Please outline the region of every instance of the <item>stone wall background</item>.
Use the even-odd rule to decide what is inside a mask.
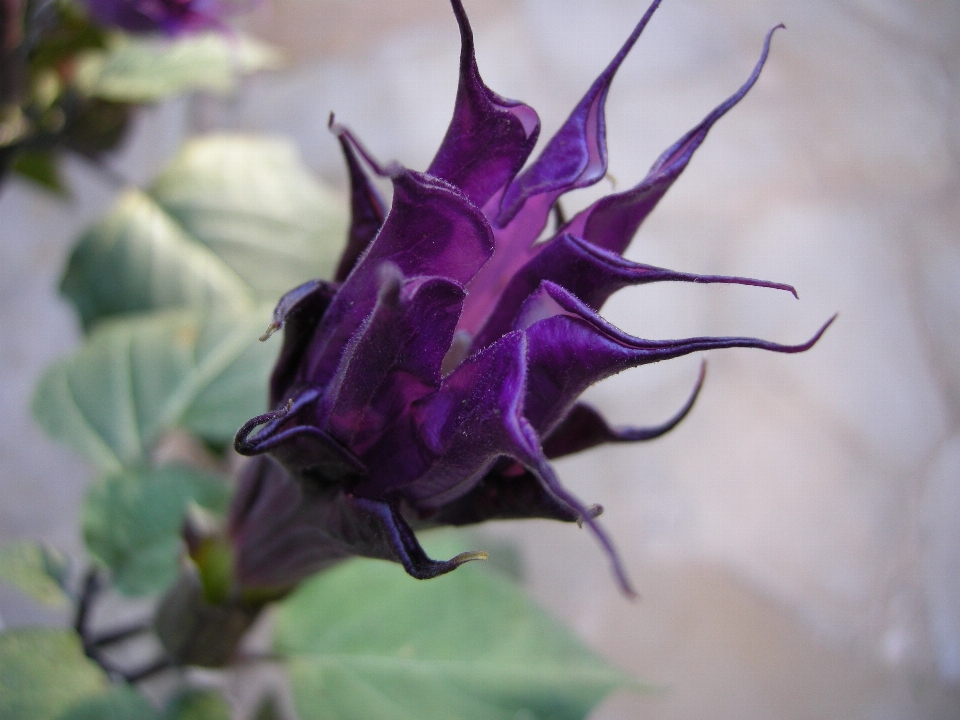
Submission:
[[[756,276],[795,284],[802,300],[756,288],[683,286],[630,289],[612,298],[603,315],[632,334],[661,338],[710,333],[756,335],[788,343],[803,340],[836,310],[841,316],[814,351],[796,357],[735,350],[710,353],[707,385],[692,416],[670,435],[649,445],[597,450],[557,464],[565,483],[585,500],[606,505],[605,519],[644,598],[635,604],[620,598],[596,543],[574,528],[541,522],[489,526],[483,533],[520,542],[531,592],[613,662],[665,689],[649,696],[615,696],[597,711],[595,718],[956,718],[960,712],[960,217],[960,4],[945,0],[666,0],[614,82],[607,107],[611,175],[622,189],[636,182],[661,151],[740,85],[756,60],[766,28],[784,21],[763,76],[750,95],[721,122],[635,240],[627,257],[680,270]],[[187,99],[146,111],[113,166],[137,183],[149,179],[191,133],[225,129],[288,134],[317,173],[338,186],[344,183],[337,146],[324,127],[331,109],[380,157],[424,168],[445,131],[454,98],[459,44],[455,24],[444,0],[274,0],[244,22],[255,33],[284,47],[292,63],[283,72],[251,79],[232,99]],[[67,203],[14,181],[0,198],[0,538],[35,537],[77,549],[76,507],[90,473],[78,458],[45,438],[29,417],[31,386],[44,366],[78,342],[73,316],[53,292],[68,248],[80,230],[108,207],[117,190],[79,160],[67,166],[74,199]],[[534,105],[549,137],[646,9],[638,0],[465,0],[476,34],[480,69],[491,88]],[[700,361],[688,358],[623,374],[590,391],[589,398],[618,423],[655,423],[683,403]],[[9,625],[35,617],[15,595],[0,591],[0,614]],[[568,201],[569,212],[610,189],[603,184]]]

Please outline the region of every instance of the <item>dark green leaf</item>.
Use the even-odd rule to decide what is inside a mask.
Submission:
[[[87,52],[78,57],[76,83],[89,96],[115,101],[140,103],[157,101],[169,96],[194,91],[207,91],[224,94],[234,89],[238,76],[279,66],[279,57],[276,51],[260,42],[239,34],[228,35],[220,32],[185,35],[176,39],[122,35],[113,36],[106,49]]]
[[[274,694],[270,693],[262,699],[253,720],[282,720],[283,716],[279,703]]]
[[[293,147],[284,141],[235,136],[213,136],[189,142],[146,193],[128,190],[108,216],[79,239],[60,287],[76,306],[86,327],[110,315],[213,302],[237,308],[260,302],[272,304],[287,290],[311,278],[330,275],[346,233],[346,218],[341,203],[306,171]]]
[[[16,156],[13,162],[12,168],[14,172],[37,183],[47,189],[57,194],[66,194],[66,190],[59,173],[55,155],[52,151],[44,150],[21,150]]]
[[[156,720],[158,715],[145,696],[130,686],[119,686],[111,689],[109,693],[80,702],[72,707],[60,716],[57,720]]]
[[[82,513],[83,534],[89,551],[111,569],[114,585],[120,592],[130,595],[142,595],[161,591],[172,583],[177,576],[181,532],[188,503],[192,502],[215,511],[225,511],[228,500],[228,488],[226,482],[218,476],[183,466],[171,465],[148,471],[130,471],[104,479],[93,486],[86,497]]]
[[[276,642],[278,650],[291,656],[290,670],[296,707],[302,720],[432,720],[514,720],[518,719],[581,720],[612,689],[632,683],[619,672],[608,667],[579,642],[571,633],[530,602],[507,578],[483,568],[466,567],[431,581],[412,581],[398,565],[357,559],[320,575],[303,586],[282,604],[276,618]]]
[[[26,628],[0,633],[0,717],[4,720],[55,720],[65,711],[76,704],[105,692],[108,686],[107,679],[99,667],[85,657],[82,651],[79,638],[72,630]]]
[[[197,311],[175,311],[109,322],[97,328],[78,352],[57,362],[43,374],[33,399],[33,413],[47,432],[89,458],[107,473],[118,473],[126,466],[146,465],[150,452],[163,433],[177,427],[186,428],[212,443],[228,442],[242,423],[266,408],[266,383],[279,345],[256,341],[270,319],[268,309],[240,315],[212,315]]]
[[[161,720],[230,720],[231,709],[220,693],[212,690],[188,690],[174,697],[163,712]]]
[[[97,98],[89,98],[70,109],[70,119],[60,135],[59,144],[89,158],[96,160],[100,155],[117,147],[123,139],[132,119],[134,107],[123,103],[107,101]]]
[[[66,605],[67,598],[60,585],[62,574],[65,570],[65,561],[59,554],[36,543],[25,541],[0,546],[0,581],[6,582],[43,605],[54,607]]]

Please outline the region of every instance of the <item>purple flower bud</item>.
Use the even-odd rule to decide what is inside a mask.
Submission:
[[[230,13],[254,6],[254,1],[232,2],[228,0],[85,0],[91,13],[101,23],[118,27],[133,33],[161,32],[171,36],[187,32],[225,28],[221,19]]]
[[[829,323],[802,345],[785,345],[744,337],[703,337],[657,342],[633,337],[604,321],[597,312],[612,293],[626,286],[665,281],[747,284],[796,292],[790,286],[736,277],[694,275],[633,263],[621,255],[642,222],[685,167],[713,124],[748,92],[765,62],[773,30],[766,37],[759,62],[744,85],[664,153],[635,188],[603,198],[561,225],[548,241],[536,243],[561,195],[597,182],[606,174],[604,103],[616,71],[660,3],[654,2],[623,46],[535,161],[526,166],[539,134],[539,119],[531,107],[496,95],[481,80],[475,60],[472,33],[460,1],[452,0],[462,39],[459,86],[452,122],[426,173],[378,164],[345,128],[330,121],[345,153],[351,180],[353,221],[346,250],[334,281],[315,280],[288,293],[278,305],[270,331],[284,328],[284,345],[270,384],[273,411],[249,421],[236,436],[236,449],[244,455],[271,455],[249,469],[233,509],[232,526],[242,584],[289,587],[308,573],[350,554],[397,560],[417,579],[448,572],[477,554],[437,562],[425,556],[412,528],[433,524],[459,525],[492,519],[537,517],[586,523],[607,551],[622,589],[632,594],[622,563],[596,517],[600,506],[587,506],[562,487],[548,460],[604,443],[649,440],[673,428],[691,408],[703,377],[688,402],[674,418],[658,428],[611,428],[595,410],[577,400],[587,387],[622,370],[711,348],[752,347],[792,354],[810,349]],[[388,213],[363,167],[393,181],[393,203]]]

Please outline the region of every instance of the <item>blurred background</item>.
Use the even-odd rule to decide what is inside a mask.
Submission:
[[[766,29],[784,21],[762,78],[748,97],[716,126],[688,169],[641,230],[626,256],[634,260],[691,272],[746,275],[795,284],[802,297],[743,287],[660,286],[623,291],[609,302],[603,315],[632,334],[658,339],[703,334],[755,335],[782,342],[802,342],[836,310],[841,317],[811,352],[793,357],[737,349],[708,354],[708,381],[693,413],[677,430],[654,443],[597,450],[557,463],[563,481],[584,500],[605,505],[604,519],[643,598],[636,603],[621,598],[598,546],[585,532],[544,521],[483,527],[486,539],[520,544],[529,591],[606,658],[659,689],[649,695],[615,694],[596,711],[594,719],[795,718],[960,718],[960,291],[960,4],[942,0],[666,0],[615,80],[607,105],[610,181],[567,198],[568,213],[612,189],[634,185],[661,152],[741,84],[757,59]],[[424,169],[443,135],[455,98],[459,37],[446,0],[271,0],[240,24],[283,49],[289,64],[280,72],[253,77],[228,99],[193,97],[147,109],[109,165],[133,182],[146,183],[192,134],[220,129],[291,136],[317,175],[341,189],[346,185],[337,144],[324,128],[331,109],[379,156]],[[91,472],[75,454],[45,437],[29,415],[29,395],[42,368],[79,342],[75,318],[55,290],[69,247],[82,229],[108,209],[119,190],[80,159],[65,167],[73,198],[66,201],[13,179],[0,198],[0,539],[39,538],[78,552],[77,507]],[[476,33],[479,67],[491,88],[537,108],[547,137],[557,128],[647,7],[643,0],[464,0]],[[679,408],[696,378],[698,358],[626,372],[589,391],[588,398],[618,423],[657,424]],[[13,625],[31,612],[11,593],[0,591],[0,616]]]

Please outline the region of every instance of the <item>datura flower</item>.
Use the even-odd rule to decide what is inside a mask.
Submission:
[[[177,35],[187,32],[224,29],[222,18],[233,12],[252,6],[254,2],[232,2],[228,0],[86,0],[91,13],[101,23],[117,27],[133,33],[146,33],[159,32],[169,35]]]
[[[622,47],[534,162],[526,164],[540,134],[539,118],[530,106],[500,97],[482,82],[475,59],[473,35],[460,0],[451,0],[462,38],[459,85],[452,122],[426,173],[376,162],[346,128],[330,121],[345,154],[351,182],[352,223],[343,257],[333,281],[313,280],[281,298],[268,333],[283,327],[285,340],[269,386],[272,411],[251,420],[237,433],[235,447],[242,455],[261,456],[247,468],[229,520],[237,578],[243,587],[290,587],[307,574],[352,554],[397,561],[415,578],[432,578],[486,554],[472,551],[447,560],[432,560],[419,545],[414,528],[436,525],[459,525],[506,518],[546,518],[586,524],[599,540],[625,593],[632,593],[623,565],[598,520],[599,506],[587,506],[562,486],[549,460],[605,443],[649,440],[671,429],[688,412],[697,392],[671,421],[654,428],[614,428],[578,397],[591,384],[629,368],[715,348],[750,347],[791,354],[810,349],[830,322],[805,344],[785,345],[745,337],[700,337],[659,342],[632,337],[597,314],[607,297],[621,288],[655,282],[734,283],[795,291],[788,285],[735,277],[694,275],[632,262],[621,256],[639,226],[685,168],[715,122],[742,99],[760,75],[775,27],[766,37],[760,60],[743,86],[664,152],[636,187],[600,199],[559,226],[548,240],[537,242],[562,194],[601,181],[607,170],[604,105],[614,75],[660,3],[654,1]],[[393,181],[393,201],[388,213],[365,168]]]

